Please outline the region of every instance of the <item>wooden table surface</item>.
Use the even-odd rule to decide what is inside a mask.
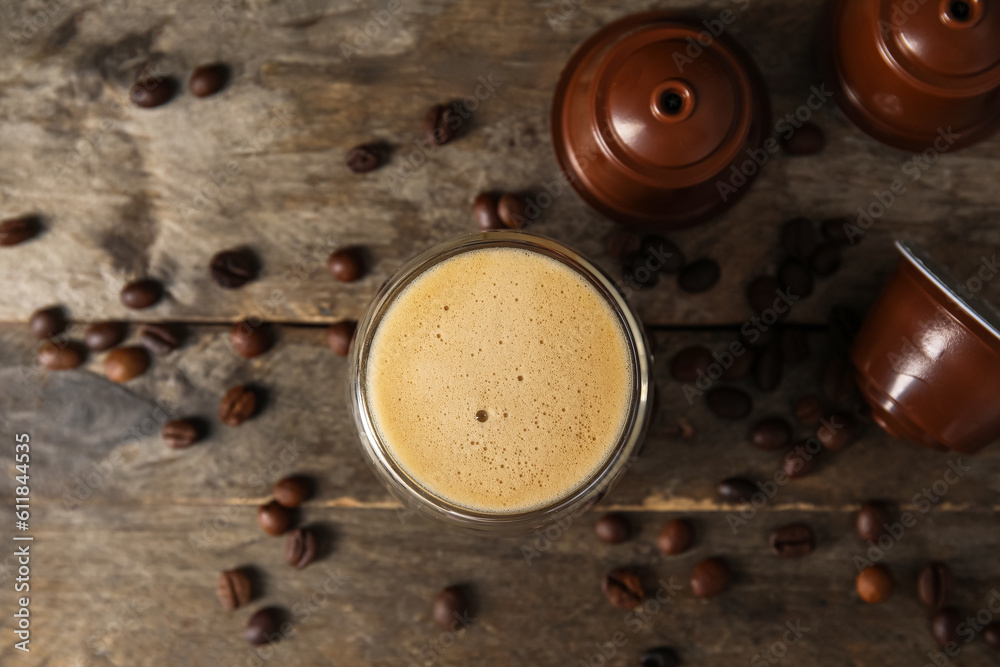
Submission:
[[[472,230],[470,200],[482,189],[539,193],[559,175],[548,132],[549,103],[561,66],[585,36],[625,13],[652,8],[684,9],[711,18],[727,7],[743,7],[729,30],[755,57],[767,81],[776,120],[804,104],[819,79],[811,52],[820,3],[779,0],[615,3],[605,0],[526,1],[402,0],[386,22],[385,4],[320,0],[0,1],[0,218],[33,212],[43,215],[46,233],[28,244],[0,250],[0,424],[3,502],[14,503],[14,433],[31,434],[31,655],[13,649],[15,558],[0,552],[0,665],[633,665],[649,646],[672,645],[685,664],[908,665],[934,664],[935,643],[915,590],[916,573],[931,559],[948,561],[958,579],[957,604],[980,619],[1000,607],[1000,447],[972,457],[929,452],[890,438],[870,423],[857,445],[824,459],[817,473],[779,488],[767,505],[731,529],[740,508],[720,503],[713,489],[727,475],[768,480],[781,465],[781,455],[753,449],[746,434],[755,417],[790,413],[790,401],[812,391],[831,348],[825,322],[834,304],[865,310],[896,262],[892,240],[905,237],[927,247],[965,281],[1000,248],[1000,138],[921,164],[915,181],[910,156],[878,144],[850,125],[830,101],[812,117],[828,136],[825,151],[813,157],[773,156],[743,201],[717,220],[671,236],[689,258],[713,257],[723,266],[720,283],[704,295],[684,295],[668,275],[633,303],[658,340],[656,374],[662,405],[641,456],[600,508],[626,511],[638,534],[622,546],[605,546],[594,537],[595,509],[565,529],[515,540],[455,534],[402,511],[364,465],[345,395],[346,363],[326,348],[323,324],[360,315],[376,289],[401,261],[435,242]],[[843,268],[794,309],[789,321],[809,334],[813,355],[766,395],[741,380],[756,402],[752,418],[720,423],[699,400],[690,405],[663,361],[693,342],[722,350],[750,314],[743,292],[751,278],[777,268],[779,225],[792,216],[855,216],[898,178],[907,190],[844,256]],[[185,344],[125,386],[105,379],[99,354],[75,371],[44,372],[25,323],[34,308],[63,303],[77,338],[87,322],[110,319],[184,322]],[[324,536],[321,559],[301,572],[283,563],[283,541],[262,534],[253,515],[275,479],[291,472],[314,476],[318,491],[299,516]],[[126,89],[144,65],[183,79],[193,67],[214,60],[232,65],[233,82],[217,97],[200,100],[185,94],[152,111],[128,106]],[[602,244],[611,224],[564,189],[544,211],[536,230],[571,244],[615,272]],[[434,150],[418,149],[424,112],[431,104],[472,96],[483,79],[495,88],[478,106],[466,136]],[[618,566],[637,567],[651,596],[664,581],[680,583],[679,592],[636,617],[609,605],[600,591],[601,573]],[[852,529],[858,504],[868,498],[883,498],[916,519],[884,552],[872,552]],[[240,290],[222,291],[207,278],[208,257],[233,246],[250,246],[262,260],[261,278]],[[445,636],[430,621],[430,600],[441,587],[463,582],[473,591],[476,620],[468,630]],[[250,362],[232,353],[227,324],[250,315],[281,323],[277,347]],[[294,635],[272,648],[252,650],[240,635],[253,608],[280,606],[293,622]],[[223,391],[248,381],[267,393],[261,414],[238,428],[225,427],[214,416]],[[737,576],[731,591],[708,601],[693,597],[688,582],[694,563],[713,554],[727,557]],[[884,605],[864,605],[853,590],[857,556],[888,564],[899,586]],[[810,523],[818,534],[818,551],[802,560],[778,560],[766,548],[771,529],[795,521]],[[238,566],[251,567],[258,593],[250,607],[226,613],[214,598],[217,573]],[[365,279],[348,286],[334,282],[322,266],[331,248],[363,244],[374,261]],[[158,434],[165,419],[193,415],[208,418],[211,435],[189,451],[169,451]],[[122,282],[146,275],[164,281],[167,297],[152,310],[125,312],[116,299]],[[660,525],[677,515],[691,518],[699,533],[693,551],[666,558],[655,547]],[[373,139],[393,146],[392,160],[382,170],[358,177],[343,166],[347,148]],[[947,664],[996,665],[998,657],[978,637]],[[360,37],[374,10],[384,21],[367,41]],[[1000,303],[1000,281],[985,281],[982,294]],[[622,640],[611,658],[600,654],[617,633]]]

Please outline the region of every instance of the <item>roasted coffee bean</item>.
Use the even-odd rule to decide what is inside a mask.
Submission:
[[[602,591],[610,603],[620,608],[627,609],[634,609],[643,603],[644,593],[640,579],[634,572],[624,569],[616,569],[607,573],[602,580]]]
[[[120,301],[126,307],[132,309],[144,309],[152,306],[158,302],[162,296],[163,289],[160,283],[151,279],[142,279],[125,284],[120,293]]]
[[[242,570],[237,570],[224,571],[220,573],[217,584],[217,597],[224,608],[231,611],[247,604],[252,597],[252,586],[249,576]]]
[[[708,367],[716,362],[711,352],[704,347],[696,345],[685,348],[678,352],[671,361],[671,376],[682,382],[696,382],[702,375],[707,373]]]
[[[852,233],[851,226],[854,226],[854,221],[848,218],[833,218],[824,220],[821,224],[821,229],[825,237],[831,241],[843,245],[850,245],[860,240],[861,236],[858,232]]]
[[[770,535],[769,544],[773,553],[781,558],[798,558],[811,554],[815,548],[815,535],[812,529],[804,524],[790,524],[776,529]]]
[[[772,391],[780,385],[783,368],[783,361],[780,349],[775,343],[762,348],[762,352],[758,355],[754,369],[756,384],[761,391],[766,392]]]
[[[182,449],[187,448],[194,444],[199,438],[199,428],[193,421],[180,419],[168,421],[164,426],[161,432],[162,437],[166,445],[173,449]]]
[[[799,260],[795,259],[786,259],[779,268],[778,275],[778,280],[781,285],[788,290],[788,293],[799,298],[806,298],[812,294],[814,280],[809,268]]]
[[[24,216],[22,217],[7,219],[0,222],[0,247],[8,247],[18,245],[27,241],[37,235],[40,230],[41,226],[38,218],[31,216]]]
[[[360,278],[364,272],[364,261],[362,253],[360,249],[355,247],[346,247],[333,252],[328,258],[327,265],[328,269],[335,279],[342,282],[353,282]]]
[[[61,344],[49,342],[42,345],[38,352],[38,360],[40,365],[49,370],[70,370],[78,367],[85,361],[86,353],[82,346],[72,340]]]
[[[800,442],[788,452],[786,454],[783,460],[782,471],[791,479],[796,479],[804,477],[812,473],[815,469],[818,462],[817,455],[809,453],[805,447],[805,442]]]
[[[816,154],[822,150],[825,144],[825,137],[822,129],[814,123],[809,122],[805,122],[788,138],[782,137],[781,142],[786,153],[792,156],[804,156]]]
[[[470,612],[470,604],[463,588],[459,586],[449,586],[440,591],[435,597],[433,604],[432,616],[436,625],[447,632],[456,630],[462,621]]]
[[[257,357],[271,349],[274,343],[274,331],[271,324],[264,322],[253,322],[246,320],[233,324],[230,333],[230,341],[234,351],[239,355],[248,359]]]
[[[350,350],[356,332],[357,322],[346,320],[331,324],[327,332],[327,339],[329,347],[339,356],[347,356]]]
[[[793,405],[793,412],[798,420],[802,423],[808,425],[818,424],[823,417],[825,412],[825,407],[821,398],[813,393],[799,398]]]
[[[895,583],[890,571],[884,564],[875,564],[865,568],[856,578],[856,589],[862,600],[870,604],[881,603],[889,598],[894,589]]]
[[[171,78],[167,77],[159,78],[144,79],[133,84],[130,90],[130,100],[137,106],[144,108],[152,108],[160,106],[171,100],[176,90],[176,82]]]
[[[821,384],[825,395],[832,401],[839,404],[847,403],[854,397],[857,391],[852,365],[846,357],[839,355],[834,355],[824,366],[821,378]]]
[[[238,426],[254,415],[256,408],[256,396],[253,390],[245,386],[235,386],[228,390],[220,402],[219,417],[222,422],[233,427]]]
[[[150,357],[145,348],[138,346],[127,346],[113,349],[106,354],[103,363],[105,375],[113,382],[124,383],[144,373],[150,365]]]
[[[291,525],[293,517],[291,510],[277,502],[276,500],[272,500],[267,503],[258,507],[257,516],[258,525],[269,535],[274,536],[279,536],[285,533]]]
[[[745,478],[733,477],[724,480],[717,485],[717,492],[721,499],[730,503],[750,503],[753,495],[758,492],[757,486],[751,481]]]
[[[667,647],[657,647],[648,650],[642,653],[639,659],[640,667],[675,667],[680,663],[676,653],[671,649]]]
[[[276,482],[273,489],[273,495],[276,501],[288,508],[294,508],[299,506],[310,497],[312,489],[312,483],[308,478],[301,476],[292,476],[283,478]]]
[[[258,266],[256,258],[248,249],[233,249],[217,252],[210,260],[209,269],[212,280],[219,286],[226,289],[236,289],[241,287],[256,278],[258,271]]]
[[[933,562],[922,569],[918,577],[918,593],[921,600],[926,606],[933,610],[940,610],[948,604],[954,589],[954,578],[950,569],[944,562]]]
[[[315,558],[316,554],[316,537],[312,531],[305,529],[296,529],[289,533],[286,540],[285,557],[288,564],[298,569],[302,569],[312,562]]]
[[[799,259],[806,260],[811,257],[822,241],[814,221],[803,217],[797,217],[786,222],[781,231],[782,244],[786,252],[791,256]]]
[[[846,306],[835,306],[828,317],[828,321],[831,337],[836,344],[845,350],[850,348],[861,325],[861,316],[853,309]]]
[[[452,105],[439,105],[432,106],[425,115],[424,126],[427,137],[434,145],[443,145],[455,138],[462,124],[462,118]]]
[[[837,271],[841,263],[841,251],[839,246],[831,242],[823,242],[809,258],[809,263],[813,272],[822,277],[830,276]]]
[[[610,513],[602,516],[595,524],[595,531],[599,539],[604,542],[610,544],[618,544],[627,541],[632,533],[628,519],[623,514],[617,513]]]
[[[785,303],[782,293],[782,287],[776,279],[770,276],[757,276],[748,286],[746,292],[746,298],[754,313],[759,314],[769,310],[774,312],[779,318],[784,317],[787,312],[787,306],[783,305]],[[781,313],[775,308],[776,304],[786,312]]]
[[[696,565],[692,573],[691,580],[692,592],[697,596],[703,598],[713,597],[725,591],[730,585],[732,578],[731,571],[726,561],[718,557],[714,557],[702,561]]]
[[[786,420],[779,417],[770,417],[757,422],[751,430],[751,437],[754,447],[765,450],[776,450],[786,448],[792,440],[792,427]]]
[[[63,332],[67,325],[65,314],[61,307],[55,306],[34,311],[30,317],[29,326],[32,334],[38,338],[44,339],[49,338]]]
[[[641,245],[638,254],[644,266],[648,260],[652,260],[654,265],[660,265],[656,272],[667,274],[675,274],[681,271],[685,265],[685,260],[682,250],[672,242],[662,237],[654,235],[642,237]]]
[[[986,644],[996,651],[1000,651],[1000,621],[994,621],[985,626],[983,633],[983,637]]]
[[[678,285],[684,291],[692,294],[705,292],[715,286],[720,277],[720,268],[717,262],[711,259],[703,258],[694,261],[684,267],[678,275]]]
[[[216,94],[224,88],[229,79],[229,68],[223,64],[216,63],[197,67],[193,70],[189,80],[189,92],[196,97],[203,98]]]
[[[758,356],[756,351],[751,348],[742,348],[741,354],[732,354],[732,363],[722,371],[721,379],[728,381],[734,381],[742,379],[748,376],[754,368]],[[724,351],[722,355],[731,354],[731,351]]]
[[[254,646],[260,646],[271,643],[276,643],[281,640],[283,636],[281,631],[282,615],[277,608],[265,608],[258,611],[251,616],[244,630],[244,637],[248,643]]]
[[[497,203],[495,198],[491,193],[483,192],[476,196],[473,202],[473,215],[477,225],[480,230],[485,232],[499,230],[504,228],[504,224],[500,219],[497,208]]]
[[[119,344],[125,337],[127,333],[127,326],[121,322],[101,322],[91,324],[86,330],[84,335],[86,346],[91,350],[96,352],[105,351]]]
[[[346,157],[346,165],[350,171],[356,174],[367,173],[376,169],[383,164],[384,156],[384,150],[379,144],[364,144],[353,147],[349,150]]]
[[[850,446],[857,438],[857,427],[853,417],[844,413],[838,412],[827,417],[817,431],[817,437],[827,450],[838,451]]]
[[[799,329],[783,329],[779,335],[779,346],[783,363],[786,367],[795,367],[809,359],[809,345],[807,336]]]
[[[500,196],[497,206],[497,212],[500,219],[507,228],[514,229],[520,229],[527,225],[530,221],[527,211],[527,204],[524,198],[518,195],[507,193]]]
[[[658,540],[658,546],[661,552],[667,555],[677,555],[688,551],[694,543],[695,532],[693,525],[686,519],[677,518],[667,522],[662,528]]]
[[[878,501],[868,501],[862,504],[856,519],[856,530],[862,539],[875,542],[883,535],[887,534],[886,526],[890,519],[889,509],[885,503]]]
[[[727,387],[718,387],[710,390],[706,396],[708,406],[713,413],[722,418],[736,420],[744,418],[749,415],[752,409],[752,401],[749,395],[741,390]]]
[[[637,234],[627,229],[616,226],[609,235],[605,238],[605,248],[608,255],[615,260],[622,261],[630,258],[639,253],[642,246],[642,240]]]
[[[957,627],[964,622],[963,615],[955,607],[945,607],[936,613],[931,621],[931,630],[934,637],[943,648],[950,643],[958,644],[961,638]]]
[[[177,348],[180,344],[182,339],[180,329],[177,325],[167,324],[149,324],[144,326],[140,338],[141,343],[151,352],[159,357],[168,354]]]

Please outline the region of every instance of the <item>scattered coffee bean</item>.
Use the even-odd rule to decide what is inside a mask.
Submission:
[[[184,449],[189,447],[195,443],[199,437],[199,429],[195,423],[189,420],[181,420],[169,420],[164,426],[161,432],[162,437],[166,445],[172,449]]]
[[[862,539],[875,542],[883,535],[887,534],[886,526],[890,519],[889,509],[886,504],[879,501],[868,501],[862,504],[856,519],[856,528],[859,535]]]
[[[783,329],[779,335],[779,344],[783,365],[790,367],[795,367],[809,359],[809,348],[808,337],[799,329]]]
[[[279,536],[285,533],[291,525],[293,516],[291,510],[282,505],[275,500],[272,500],[267,503],[258,507],[257,516],[258,524],[268,535],[275,536]]]
[[[787,259],[780,267],[778,273],[778,280],[781,285],[787,289],[790,294],[801,298],[805,298],[811,295],[813,290],[813,277],[809,268],[799,260],[795,259]]]
[[[743,348],[742,353],[737,355],[732,355],[732,362],[730,366],[722,371],[721,379],[728,381],[734,381],[742,379],[748,376],[753,370],[758,357],[757,352],[751,348]],[[723,353],[728,355],[728,352]]]
[[[655,271],[666,274],[675,274],[681,271],[685,265],[685,258],[679,247],[667,239],[656,235],[650,235],[642,238],[640,248],[638,253],[644,266],[649,258],[661,266]]]
[[[854,443],[857,437],[857,427],[853,418],[849,415],[839,412],[834,413],[824,420],[817,432],[817,437],[823,444],[825,448],[831,451],[839,451]]]
[[[364,144],[353,147],[349,150],[346,157],[346,165],[350,171],[356,174],[368,173],[376,169],[381,166],[384,160],[384,151],[383,147],[377,144]]]
[[[839,246],[830,242],[823,242],[809,258],[809,263],[813,272],[822,277],[830,276],[840,267],[841,261],[841,251]]]
[[[852,234],[848,226],[854,225],[854,221],[848,218],[833,218],[822,221],[821,228],[824,236],[831,241],[835,242],[842,245],[850,245],[861,239],[861,235]]]
[[[720,268],[717,262],[711,259],[703,258],[692,262],[683,268],[678,275],[678,285],[683,291],[693,294],[705,292],[715,286],[720,277]]]
[[[717,492],[721,499],[730,503],[750,503],[753,495],[758,492],[757,486],[751,481],[745,478],[733,477],[724,480],[717,485]]]
[[[120,293],[120,301],[126,307],[132,309],[144,309],[152,306],[158,302],[162,296],[163,289],[160,283],[151,279],[142,279],[125,284]]]
[[[824,134],[821,128],[815,124],[810,122],[805,122],[787,139],[783,137],[781,141],[784,149],[786,153],[792,156],[804,156],[816,154],[822,150],[825,144],[825,139]]]
[[[839,355],[834,355],[824,366],[821,378],[821,384],[825,395],[832,401],[839,404],[848,403],[857,392],[852,365],[846,357]]]
[[[455,631],[463,618],[470,613],[470,606],[468,598],[461,586],[449,586],[440,591],[435,597],[433,604],[432,616],[436,625],[446,631]]]
[[[722,418],[736,420],[744,418],[749,415],[752,409],[752,401],[749,395],[741,390],[727,387],[718,387],[710,390],[706,396],[708,406],[713,413]]]
[[[504,225],[499,216],[495,197],[490,193],[486,192],[482,192],[473,200],[473,216],[479,229],[485,232],[503,229]]]
[[[616,226],[609,235],[605,238],[605,248],[608,255],[615,260],[622,261],[626,260],[639,253],[642,246],[642,240],[638,235],[627,229]]]
[[[931,620],[931,630],[934,637],[943,648],[950,643],[958,644],[961,638],[957,627],[964,622],[963,615],[955,607],[946,607],[937,612]]]
[[[870,604],[880,603],[888,599],[893,591],[895,583],[890,571],[884,564],[876,564],[865,568],[857,577],[856,582],[857,592],[863,601]]]
[[[113,382],[124,383],[144,373],[150,365],[150,357],[145,348],[138,346],[127,346],[113,349],[106,354],[103,363],[105,375]]]
[[[782,287],[776,279],[770,276],[758,276],[747,286],[746,297],[754,313],[759,314],[771,309],[779,318],[784,317],[787,312],[787,306],[781,305],[786,313],[779,313],[775,308],[776,302],[780,305],[785,303],[782,297]]]
[[[831,311],[828,321],[831,336],[834,342],[844,350],[848,350],[851,346],[855,337],[861,326],[861,316],[852,308],[845,306],[835,306]]]
[[[776,450],[786,448],[791,441],[792,433],[791,425],[786,420],[779,417],[771,417],[762,420],[755,424],[751,432],[751,437],[754,447],[765,450]]]
[[[308,499],[311,494],[312,488],[312,484],[308,478],[300,476],[293,476],[283,478],[276,482],[273,489],[273,495],[276,501],[288,508],[294,508],[299,506]]]
[[[233,427],[238,426],[254,415],[256,408],[256,396],[254,391],[245,386],[235,386],[228,390],[220,402],[219,417],[222,422]]]
[[[430,108],[425,116],[424,123],[425,131],[429,140],[436,145],[444,145],[454,139],[462,124],[462,119],[452,105],[439,105]]]
[[[805,442],[800,442],[785,455],[782,468],[783,472],[791,479],[796,479],[804,477],[812,473],[815,469],[818,462],[818,455],[810,454],[805,448]]]
[[[233,249],[217,252],[210,260],[209,269],[212,280],[219,286],[226,289],[236,289],[241,287],[256,278],[258,270],[258,265],[255,256],[247,249]]]
[[[196,97],[203,98],[216,94],[224,88],[229,78],[229,68],[225,65],[217,63],[200,66],[194,69],[189,80],[189,92]]]
[[[276,608],[265,608],[258,611],[251,616],[244,630],[244,637],[248,643],[254,646],[260,646],[270,643],[276,643],[282,639],[281,628],[282,613]]]
[[[335,279],[342,282],[353,282],[360,278],[364,272],[364,261],[362,253],[360,249],[355,247],[346,247],[333,252],[328,258],[327,265],[328,269]]]
[[[806,260],[811,257],[822,241],[814,221],[803,217],[797,217],[786,222],[781,231],[782,244],[786,252],[791,256],[799,259]]]
[[[780,558],[798,558],[811,554],[815,548],[815,535],[812,529],[804,524],[791,524],[775,529],[771,534],[769,542],[772,552]]]
[[[520,229],[527,225],[530,221],[526,211],[526,202],[524,198],[520,196],[508,193],[502,195],[499,199],[497,206],[498,216],[505,226],[512,229]]]
[[[634,609],[643,603],[644,593],[640,579],[634,572],[624,569],[616,569],[607,573],[602,580],[602,591],[610,603],[617,607],[625,609]]]
[[[702,375],[706,374],[709,366],[716,362],[710,350],[698,345],[685,348],[678,352],[671,361],[671,376],[682,382],[696,382]]]
[[[783,368],[783,361],[780,349],[777,344],[772,344],[762,348],[762,352],[758,355],[754,370],[756,383],[759,389],[764,392],[772,391],[780,385]]]
[[[136,82],[130,89],[130,100],[137,106],[144,108],[152,108],[160,106],[171,100],[176,89],[176,82],[171,78],[165,77],[163,78],[149,78]]]
[[[85,361],[86,353],[82,346],[72,340],[61,344],[50,342],[43,344],[38,351],[38,360],[40,365],[49,370],[70,370],[78,367]]]
[[[985,626],[983,632],[983,636],[985,643],[996,651],[1000,651],[1000,621],[994,621]]]
[[[327,332],[327,338],[329,347],[339,356],[347,356],[353,343],[357,325],[355,321],[344,320],[330,325]]]
[[[37,310],[30,315],[29,326],[32,334],[38,338],[44,339],[49,338],[65,331],[67,324],[66,318],[64,312],[61,307],[55,306]]]
[[[237,354],[248,359],[262,355],[272,347],[274,342],[274,333],[273,328],[268,322],[253,322],[246,320],[233,324],[230,333],[230,343]]]
[[[686,519],[677,518],[667,522],[662,528],[658,540],[658,546],[661,552],[667,555],[677,555],[688,551],[694,543],[695,532],[693,525]]]
[[[691,578],[691,584],[692,592],[697,596],[703,598],[713,597],[723,592],[729,587],[732,577],[731,571],[726,561],[718,557],[714,557],[702,561],[694,568]]]
[[[37,235],[41,227],[38,218],[31,216],[24,216],[22,217],[7,219],[0,222],[0,247],[8,247],[18,245],[27,241]]]
[[[177,348],[180,344],[182,339],[179,327],[175,325],[158,323],[160,324],[147,324],[143,329],[140,338],[142,345],[155,355],[160,356],[168,354]]]
[[[818,424],[825,414],[825,407],[821,398],[813,393],[799,398],[793,405],[793,412],[798,420],[802,423],[808,425]]]
[[[648,650],[642,653],[639,659],[640,667],[675,667],[680,663],[676,653],[671,649],[667,647],[657,647]]]
[[[631,535],[631,531],[629,521],[623,514],[617,513],[610,513],[604,515],[596,522],[595,531],[599,539],[604,542],[610,544],[618,544],[627,541]]]
[[[316,555],[316,538],[312,531],[305,529],[297,529],[290,532],[287,537],[285,552],[286,562],[297,569],[302,569],[312,562]]]
[[[84,337],[86,345],[89,349],[96,352],[105,351],[119,344],[125,337],[127,333],[127,326],[121,322],[100,322],[89,325],[85,332]]]
[[[948,604],[954,589],[954,578],[950,569],[947,564],[940,562],[933,562],[922,569],[918,577],[918,593],[921,600],[926,606],[933,610],[940,610]]]
[[[250,579],[244,570],[236,570],[224,571],[220,573],[217,584],[217,597],[224,608],[231,611],[243,606],[249,602],[252,597],[252,587]]]

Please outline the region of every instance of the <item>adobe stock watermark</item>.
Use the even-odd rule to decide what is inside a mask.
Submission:
[[[798,644],[810,629],[802,624],[800,618],[793,621],[788,621],[782,626],[780,638],[753,655],[750,660],[751,667],[765,667],[778,663],[787,656],[790,648]]]
[[[7,39],[15,53],[32,41],[37,35],[39,31],[45,28],[54,21],[60,18],[62,13],[72,4],[69,0],[48,0],[42,4],[40,9],[29,14],[23,15],[12,23],[7,32]]]
[[[549,26],[553,31],[556,31],[570,21],[573,17],[577,15],[582,4],[582,0],[560,0],[558,4],[554,9],[546,9],[545,16]]]
[[[1000,614],[1000,591],[995,588],[990,591],[990,595],[984,606],[977,610],[975,614],[968,616],[955,626],[956,634],[964,641],[961,645],[955,641],[949,641],[943,646],[941,651],[928,651],[926,655],[930,659],[930,663],[925,663],[923,667],[945,667],[951,663],[949,658],[956,658],[961,652],[963,647],[973,641],[978,634]]]
[[[693,37],[688,36],[686,39],[687,45],[683,53],[676,50],[673,54],[673,61],[679,73],[683,74],[685,67],[695,62],[725,31],[750,5],[750,0],[733,0],[737,6],[735,10],[728,8],[721,10],[716,18],[703,20],[702,25],[706,28]]]
[[[390,0],[384,9],[372,9],[369,14],[371,18],[360,28],[354,27],[348,38],[340,42],[340,50],[346,62],[350,63],[354,56],[360,54],[372,44],[403,10],[403,3],[399,0]]]

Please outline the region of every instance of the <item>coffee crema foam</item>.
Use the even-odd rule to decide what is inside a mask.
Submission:
[[[578,489],[607,459],[619,439],[629,413],[634,369],[628,339],[614,311],[600,293],[578,272],[541,253],[515,248],[482,248],[455,255],[423,272],[398,295],[377,326],[369,352],[366,391],[374,425],[393,459],[417,483],[432,494],[461,507],[487,513],[518,513],[550,505]]]

